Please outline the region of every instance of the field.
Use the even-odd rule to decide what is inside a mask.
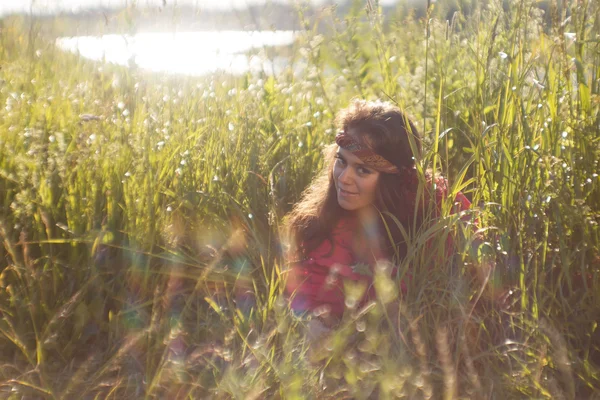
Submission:
[[[35,21],[17,16],[0,20],[0,343],[0,397],[9,399],[244,398],[428,398],[439,399],[600,398],[600,181],[600,1],[548,2],[544,12],[531,0],[476,2],[462,11],[455,2],[441,0],[430,5],[423,18],[402,10],[382,15],[375,3],[355,3],[344,16],[327,9],[304,23],[301,36],[291,49],[279,49],[290,56],[290,68],[280,75],[265,73],[235,77],[221,73],[201,78],[153,74],[137,69],[97,63],[57,50]],[[350,305],[340,326],[315,344],[305,338],[305,322],[292,315],[285,300],[284,217],[322,165],[321,147],[334,141],[334,114],[356,97],[394,101],[411,115],[424,133],[426,151],[419,168],[433,168],[448,177],[451,194],[462,190],[474,204],[467,216],[478,222],[475,229],[467,228],[447,207],[429,230],[412,236],[410,257],[395,262],[412,276],[401,298],[391,277],[376,270],[377,301],[357,310]],[[452,261],[430,257],[451,233],[460,249]],[[477,235],[485,242],[474,252],[472,243]]]

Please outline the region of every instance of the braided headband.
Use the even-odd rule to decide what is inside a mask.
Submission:
[[[351,136],[342,131],[336,135],[335,140],[338,145],[342,148],[349,151],[360,159],[367,166],[377,171],[392,174],[399,174],[400,172],[397,167],[383,157],[374,152],[371,148],[361,144]]]

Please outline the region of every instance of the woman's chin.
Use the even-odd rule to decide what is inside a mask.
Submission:
[[[346,210],[347,211],[354,211],[358,208],[355,203],[347,201],[348,200],[342,199],[341,200],[338,196],[338,203],[342,209]]]

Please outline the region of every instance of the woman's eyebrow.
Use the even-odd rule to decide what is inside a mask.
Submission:
[[[343,156],[341,152],[337,151],[339,152],[336,152],[336,155],[341,158],[345,161],[348,161],[346,157]],[[353,164],[360,166],[365,166],[365,164],[361,161],[356,161],[358,162],[353,162]]]

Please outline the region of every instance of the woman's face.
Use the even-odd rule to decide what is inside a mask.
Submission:
[[[350,211],[358,210],[367,206],[374,202],[376,194],[376,190],[380,172],[368,167],[356,156],[349,151],[342,148],[339,148],[336,154],[336,159],[333,168],[333,177],[336,189],[338,203],[344,209]]]

